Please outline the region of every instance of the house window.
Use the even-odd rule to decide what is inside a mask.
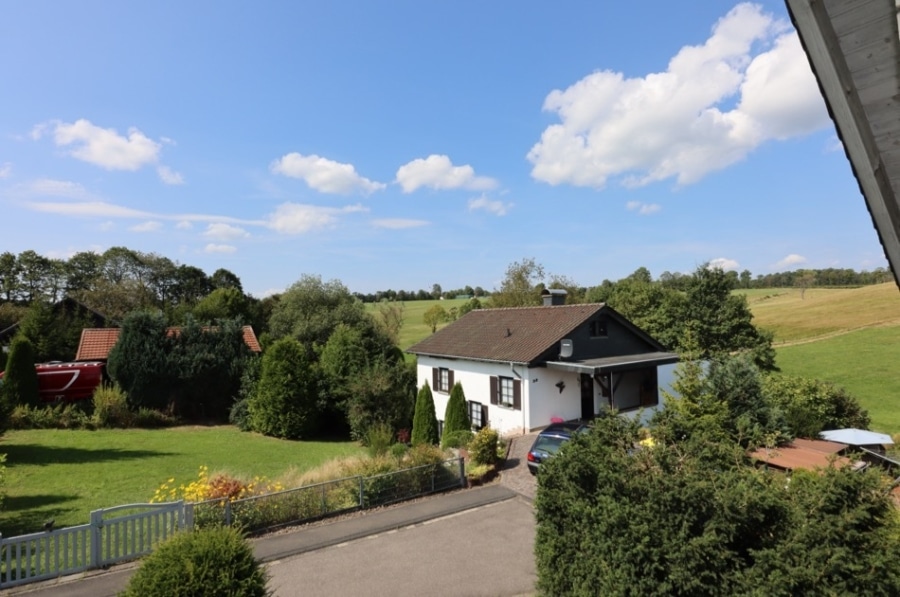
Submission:
[[[604,317],[590,322],[590,337],[608,337],[607,321]]]
[[[468,406],[469,416],[471,424],[473,430],[481,430],[484,426],[484,411],[483,406],[480,402],[469,401]]]
[[[496,405],[508,407],[518,410],[522,408],[521,380],[509,377],[490,376],[490,403]]]
[[[499,377],[499,391],[498,400],[500,405],[512,407],[514,404],[514,379],[507,377]]]
[[[433,374],[432,385],[434,390],[438,392],[446,393],[450,392],[454,382],[453,370],[446,368],[433,368]]]

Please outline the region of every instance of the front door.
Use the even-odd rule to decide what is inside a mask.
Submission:
[[[589,420],[593,419],[595,415],[594,406],[594,388],[592,376],[585,374],[580,374],[581,392],[581,418],[584,420]]]

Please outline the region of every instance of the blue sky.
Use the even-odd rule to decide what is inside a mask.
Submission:
[[[451,2],[389,1],[277,2],[64,2],[34,0],[0,5],[0,55],[4,56],[0,141],[0,251],[32,250],[54,258],[121,245],[206,269],[229,268],[257,297],[284,289],[305,273],[340,280],[353,291],[474,286],[497,288],[509,263],[529,257],[586,287],[624,277],[642,265],[653,273],[689,272],[705,261],[756,274],[805,268],[874,269],[888,265],[860,193],[782,1],[735,4],[709,0],[689,2]]]

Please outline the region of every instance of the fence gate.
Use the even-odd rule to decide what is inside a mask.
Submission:
[[[137,558],[150,553],[155,545],[175,532],[184,528],[184,502],[179,501],[160,504],[134,504],[92,511],[90,524],[8,538],[0,538],[0,589],[79,572]]]

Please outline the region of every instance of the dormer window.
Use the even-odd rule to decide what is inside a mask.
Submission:
[[[599,318],[590,322],[590,336],[595,338],[600,337],[607,337],[608,333],[607,318]]]

